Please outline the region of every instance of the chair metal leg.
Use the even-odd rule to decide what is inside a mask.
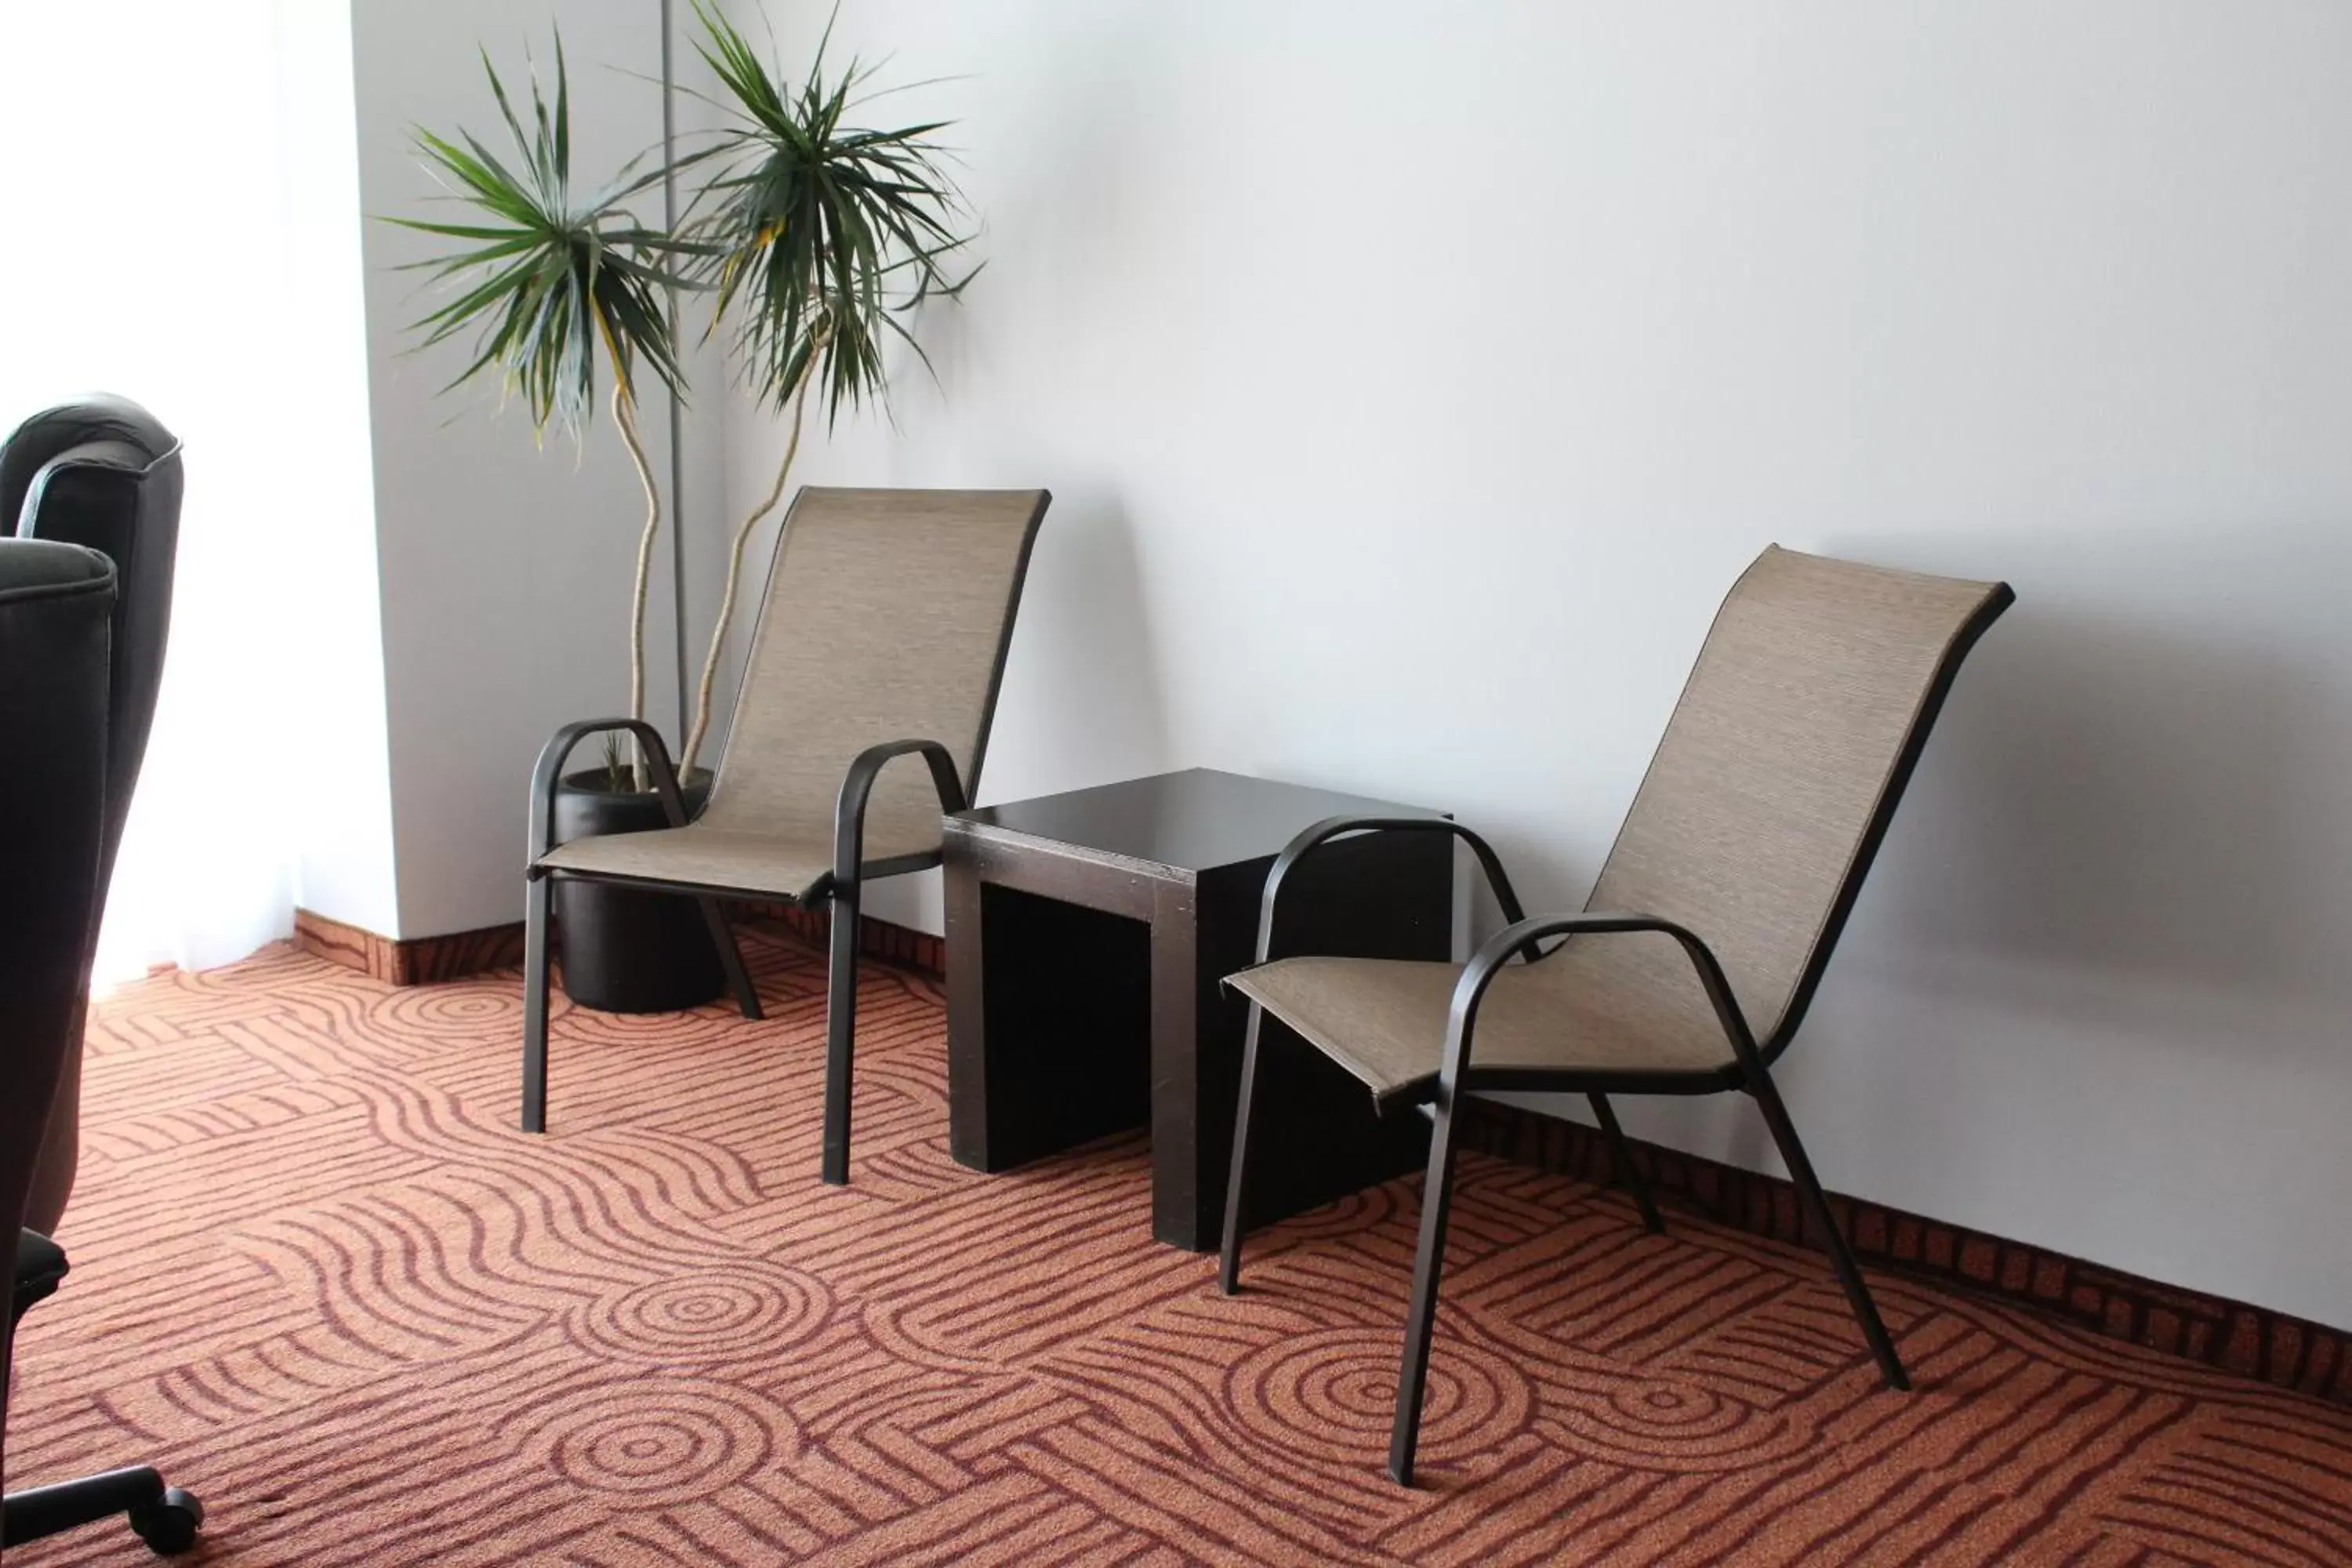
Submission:
[[[824,1095],[822,1177],[825,1183],[841,1186],[848,1183],[860,907],[858,890],[854,884],[835,893],[831,909],[827,1059]]]
[[[1411,1486],[1450,1206],[1454,1161],[1451,1130],[1453,1105],[1443,1090],[1433,1116],[1430,1157],[1423,1192],[1421,1225],[1402,1355],[1389,1462],[1390,1475],[1401,1485]]]
[[[525,999],[521,1127],[525,1132],[544,1132],[545,1122],[550,987],[549,940],[551,889],[548,878],[531,878],[527,884],[524,977]]]
[[[1595,1091],[1587,1097],[1599,1122],[1610,1141],[1613,1171],[1623,1184],[1630,1188],[1649,1231],[1662,1234],[1664,1227],[1648,1181],[1633,1155],[1632,1148],[1606,1096]]]
[[[737,1000],[741,1016],[746,1019],[759,1021],[764,1016],[757,991],[750,976],[730,926],[716,896],[700,896],[698,900],[730,985]]]
[[[1778,1091],[1760,1064],[1753,1070],[1749,1086],[1800,1194],[1805,1215],[1823,1233],[1833,1266],[1857,1321],[1890,1389],[1906,1391],[1911,1384],[1844,1237],[1838,1225]]]
[[[1237,1293],[1244,1208],[1244,1186],[1252,1124],[1254,1095],[1258,1078],[1259,1045],[1263,1014],[1262,1006],[1253,999],[1249,1006],[1226,1198],[1219,1285],[1224,1295]]]

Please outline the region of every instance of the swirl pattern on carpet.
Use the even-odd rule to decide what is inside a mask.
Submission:
[[[833,1304],[822,1281],[801,1270],[748,1260],[654,1280],[598,1300],[579,1324],[579,1341],[616,1359],[661,1365],[698,1364],[779,1354],[821,1330]]]
[[[541,1465],[572,1487],[625,1507],[668,1508],[721,1492],[777,1462],[788,1463],[797,1455],[798,1435],[788,1415],[771,1402],[739,1385],[672,1378],[654,1378],[623,1384],[588,1387],[537,1404],[510,1424],[508,1434],[527,1463]]]
[[[359,1568],[524,1563],[1232,1564],[2352,1563],[2352,1412],[1913,1281],[1875,1280],[1917,1391],[1884,1393],[1822,1259],[1670,1211],[1666,1235],[1646,1234],[1622,1195],[1475,1154],[1464,1156],[1415,1489],[1383,1473],[1419,1182],[1391,1182],[1255,1237],[1244,1294],[1219,1295],[1213,1261],[1151,1242],[1149,1147],[1134,1133],[992,1178],[948,1157],[942,996],[925,977],[869,966],[863,984],[855,1185],[817,1181],[824,1013],[823,958],[788,939],[749,935],[765,1023],[715,1005],[672,1017],[618,1019],[557,1006],[548,1136],[516,1131],[520,994],[513,972],[401,991],[281,948],[224,970],[153,976],[101,1005],[89,1038],[82,1185],[62,1231],[74,1275],[20,1333],[8,1452],[13,1486],[152,1461],[207,1501],[206,1564]],[[142,1552],[117,1524],[8,1550],[9,1568],[134,1562]],[[1834,1182],[1837,1141],[1825,1128],[1815,1151]]]

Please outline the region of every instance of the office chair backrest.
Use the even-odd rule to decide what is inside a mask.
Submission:
[[[96,903],[91,912],[81,970],[82,992],[87,994],[107,891],[145,752],[164,665],[184,479],[180,444],[151,414],[129,400],[99,394],[34,415],[0,445],[0,532],[94,548],[113,562],[118,586],[113,604],[106,769]],[[27,1224],[45,1232],[54,1228],[69,1196],[78,1156],[79,1050],[68,1061],[44,1157],[27,1204]]]
[[[124,398],[97,394],[35,415],[0,445],[0,528],[25,537],[61,541],[99,550],[114,563],[117,573],[109,746],[108,822],[100,886],[101,903],[143,758],[164,663],[184,480],[180,442],[146,410]]]
[[[1973,642],[2014,599],[2007,585],[1887,570],[1772,547],[1749,566],[1724,601],[1598,882],[1589,908],[1654,913],[1685,924],[1714,947],[1759,1043],[1782,1046],[1798,1025],[1954,675]]]
[[[835,798],[849,763],[866,747],[904,738],[937,739],[951,751],[967,795],[976,786],[1034,536],[1049,499],[1044,491],[803,489],[784,521],[725,751],[702,822],[721,828],[734,822],[771,831],[791,824],[830,837]],[[940,803],[927,771],[912,763],[885,770],[871,794],[866,826],[869,858],[940,844]]]
[[[115,593],[115,572],[104,555],[77,546],[0,538],[0,734],[7,738],[9,761],[0,770],[0,1237],[11,1266],[49,1110],[69,1055],[79,1049],[87,935],[93,924],[103,823],[110,614]],[[5,1401],[10,1334],[0,1333],[0,1401]]]

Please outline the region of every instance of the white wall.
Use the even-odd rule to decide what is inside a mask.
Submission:
[[[520,912],[527,784],[539,747],[560,722],[626,710],[629,594],[643,501],[624,446],[602,417],[581,451],[553,436],[541,449],[520,405],[500,412],[494,386],[436,394],[467,362],[455,343],[428,354],[405,354],[405,326],[437,299],[396,264],[436,252],[436,242],[373,221],[365,232],[365,287],[393,808],[399,868],[396,935],[444,933],[516,920]],[[352,0],[361,200],[369,215],[431,216],[436,187],[411,153],[408,127],[467,128],[497,149],[506,138],[475,50],[486,46],[513,91],[522,91],[527,47],[551,78],[551,16],[562,27],[572,78],[575,177],[600,182],[660,138],[659,89],[630,73],[658,74],[658,8],[631,0]],[[647,712],[675,741],[677,698],[668,541],[659,545],[648,625]],[[667,414],[658,386],[641,389],[643,437],[667,489]],[[717,509],[716,446],[705,486],[689,485],[688,508]],[[644,216],[658,220],[659,194],[647,193]],[[584,767],[599,755],[593,741],[577,756]]]
[[[869,423],[816,456],[807,479],[1054,488],[983,793],[1000,798],[1172,765],[1212,764],[1440,805],[1493,831],[1537,906],[1580,904],[1722,590],[1766,542],[2014,583],[2021,600],[1966,670],[1786,1076],[1793,1104],[1832,1186],[2186,1284],[2352,1325],[2352,634],[2341,611],[2352,515],[2352,12],[2331,3],[1613,5],[857,0],[839,30],[906,79],[967,73],[871,112],[958,115],[991,265],[964,308],[929,322],[944,392],[905,376],[896,433]],[[1742,1103],[1629,1105],[1634,1131],[1760,1168],[1774,1163]],[[748,500],[781,439],[772,421],[738,407],[728,421],[731,494]],[[773,5],[769,15],[796,59],[824,9]]]

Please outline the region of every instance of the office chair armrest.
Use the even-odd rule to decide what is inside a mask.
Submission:
[[[672,828],[688,825],[674,767],[659,733],[649,722],[625,718],[606,718],[572,722],[559,728],[545,745],[535,765],[531,784],[526,876],[534,879],[542,874],[537,862],[551,849],[553,800],[562,765],[577,744],[590,734],[626,730],[640,742],[666,815]]]
[[[1543,916],[1517,921],[1488,941],[1474,955],[1457,982],[1450,1004],[1438,1092],[1440,1105],[1449,1103],[1467,1065],[1479,1003],[1497,973],[1514,957],[1550,936],[1658,933],[1673,937],[1690,959],[1744,1073],[1752,1079],[1762,1068],[1756,1042],[1717,958],[1702,939],[1684,926],[1662,917],[1637,913],[1594,911],[1579,914]]]
[[[16,1251],[12,1299],[11,1327],[31,1307],[54,1293],[70,1268],[64,1250],[47,1236],[28,1228],[20,1228]]]
[[[941,742],[921,739],[903,739],[870,746],[854,760],[845,774],[836,803],[833,880],[837,885],[845,886],[856,882],[863,858],[862,848],[865,819],[872,788],[885,765],[904,753],[921,752],[928,764],[944,814],[964,810],[969,804],[950,752]]]
[[[1470,846],[1507,921],[1516,924],[1524,918],[1523,910],[1497,855],[1485,838],[1463,824],[1447,817],[1403,817],[1361,815],[1328,817],[1301,831],[1285,847],[1269,871],[1261,900],[1261,915],[1255,963],[1269,963],[1277,904],[1284,881],[1297,863],[1328,842],[1341,836],[1381,831],[1443,831]]]

